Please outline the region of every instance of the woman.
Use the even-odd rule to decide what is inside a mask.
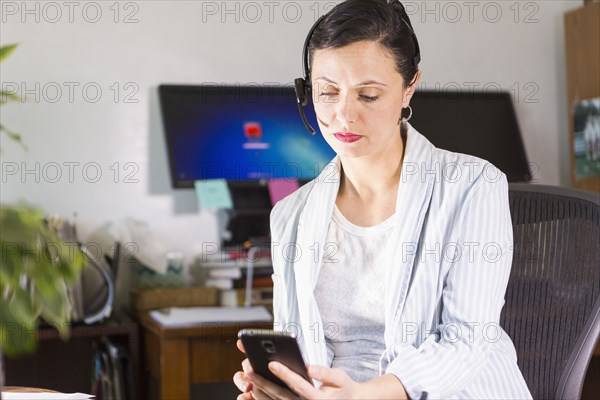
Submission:
[[[403,6],[395,1],[389,4],[384,0],[348,0],[334,7],[317,26],[309,42],[310,78],[313,90],[312,97],[321,133],[337,155],[319,176],[277,204],[271,212],[275,329],[296,332],[315,387],[279,363],[270,363],[270,367],[295,393],[282,389],[253,373],[247,359],[233,380],[243,392],[239,398],[416,398],[532,398],[516,363],[516,354],[512,341],[498,325],[512,259],[512,229],[508,204],[508,189],[505,175],[483,159],[437,149],[402,117],[420,79],[418,46]]]

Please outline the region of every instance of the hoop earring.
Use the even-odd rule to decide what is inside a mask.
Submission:
[[[409,114],[407,118],[403,117],[401,118],[402,122],[406,123],[407,121],[411,119],[412,115],[412,109],[409,104],[407,107],[409,110]]]

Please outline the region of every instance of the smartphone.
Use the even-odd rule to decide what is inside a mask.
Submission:
[[[243,329],[239,331],[238,336],[244,346],[249,361],[255,373],[282,387],[289,389],[286,384],[269,371],[268,364],[271,361],[277,361],[283,364],[290,369],[301,376],[312,385],[312,382],[308,375],[306,367],[295,335],[292,333],[260,329]]]

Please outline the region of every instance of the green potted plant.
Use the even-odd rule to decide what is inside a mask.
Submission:
[[[1,204],[0,209],[0,246],[1,250],[0,271],[0,389],[3,384],[3,376],[2,363],[3,355],[12,356],[33,352],[36,347],[36,331],[40,317],[58,330],[64,339],[68,338],[71,311],[67,287],[78,279],[86,260],[77,243],[67,243],[62,240],[57,232],[59,220],[47,217],[41,209],[24,204],[11,205]],[[17,44],[0,47],[0,61],[4,60],[17,47]],[[0,125],[0,131],[22,145],[21,136]],[[1,92],[0,96],[2,100],[0,106],[9,101],[20,101],[19,97],[13,94]]]
[[[0,122],[0,134],[4,133],[12,140],[19,143],[25,149],[27,148],[24,144],[20,135],[10,130],[4,126]],[[0,90],[0,106],[10,101],[21,101],[20,97],[11,92]],[[12,44],[0,47],[0,62],[6,59],[16,48],[19,44]]]

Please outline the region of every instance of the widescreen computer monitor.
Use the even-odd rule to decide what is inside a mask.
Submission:
[[[451,151],[473,155],[489,161],[506,174],[509,182],[530,182],[531,174],[515,112],[512,98],[509,92],[499,91],[478,92],[472,91],[429,91],[417,89],[410,102],[413,112],[410,122],[413,127],[427,138],[437,147]]]
[[[320,134],[313,136],[307,131],[299,115],[294,89],[290,86],[206,85],[160,85],[159,93],[171,169],[172,185],[176,188],[193,187],[195,180],[216,179],[225,179],[230,182],[242,182],[289,178],[297,179],[304,182],[315,178],[336,155]],[[310,106],[304,108],[311,126],[317,126],[314,109]]]
[[[195,180],[214,179],[225,179],[231,182],[249,182],[279,178],[295,178],[303,182],[313,179],[335,155],[320,133],[313,136],[307,131],[299,115],[293,86],[205,85],[160,85],[159,92],[168,149],[173,188],[192,188]],[[469,154],[488,160],[506,174],[509,182],[527,182],[532,179],[510,92],[430,91],[417,89],[410,103],[413,111],[410,123],[436,146],[443,149]],[[304,110],[311,125],[318,128],[313,107],[310,103]]]

